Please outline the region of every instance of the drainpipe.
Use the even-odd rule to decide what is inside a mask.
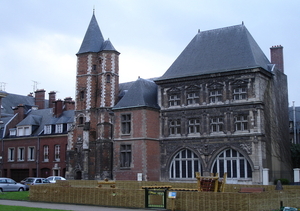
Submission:
[[[1,153],[0,161],[1,163],[1,175],[3,178],[3,162],[4,158],[3,160],[4,152],[4,148],[3,150],[4,146],[4,143],[3,138],[4,134],[2,134],[1,139],[1,146],[2,144]]]
[[[40,138],[41,137],[37,136],[37,149],[36,164],[36,177],[39,177],[39,159],[40,155],[39,157],[40,151]]]
[[[111,110],[109,113],[109,114],[111,118],[110,117],[111,121],[111,124],[110,122],[111,126],[111,178],[113,181],[114,177],[113,171],[114,169],[114,161],[113,163],[114,159],[114,114]]]
[[[42,130],[37,136],[37,149],[36,164],[36,177],[39,177],[39,168],[40,154],[40,135],[42,134],[44,130]]]

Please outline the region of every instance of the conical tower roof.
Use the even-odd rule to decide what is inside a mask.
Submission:
[[[91,52],[97,52],[101,51],[101,48],[103,44],[104,40],[103,36],[100,29],[94,14],[93,15],[87,30],[80,48],[77,54],[79,54]]]

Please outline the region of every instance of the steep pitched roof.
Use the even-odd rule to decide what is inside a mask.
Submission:
[[[115,105],[113,109],[119,109],[137,107],[149,107],[158,109],[159,107],[157,103],[157,85],[152,81],[139,78],[139,79],[132,84],[128,90],[124,95],[120,101]]]
[[[87,30],[80,48],[78,54],[90,52],[99,52],[104,41],[104,39],[101,32],[94,14],[93,15]]]
[[[19,126],[28,125],[37,126],[36,131],[35,129],[32,133],[32,135],[38,135],[43,131],[45,123],[50,121],[53,115],[53,109],[51,108],[47,108],[49,109],[33,110],[19,123],[15,126]]]
[[[89,25],[87,30],[80,48],[77,54],[87,53],[92,52],[99,52],[103,50],[117,51],[116,50],[110,40],[105,40],[105,42],[99,26],[96,19],[95,15],[93,14]]]
[[[2,99],[2,103],[1,112],[2,116],[12,116],[14,113],[15,112],[11,109],[21,104],[23,104],[27,110],[31,108],[31,106],[34,106],[35,104],[35,98],[31,96],[26,96],[9,93],[7,93],[8,95]]]
[[[109,39],[105,41],[104,42],[102,46],[101,50],[113,51],[117,51],[116,50]]]
[[[226,72],[236,70],[261,67],[266,70],[270,69],[269,65],[270,63],[268,59],[264,54],[245,26],[243,24],[223,28],[199,32],[192,40],[165,73],[165,74],[157,80],[163,80],[184,77],[208,74],[220,72]]]

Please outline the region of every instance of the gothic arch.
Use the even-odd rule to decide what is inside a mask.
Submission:
[[[172,179],[177,180],[175,179],[184,180],[191,179],[195,178],[195,172],[202,172],[203,161],[202,160],[199,154],[194,150],[188,147],[182,147],[176,151],[170,156],[168,161],[167,163],[168,171],[168,175],[169,179]]]
[[[214,153],[214,156],[210,159],[209,166],[210,171],[214,173],[219,173],[219,174],[221,178],[226,171],[227,173],[227,178],[232,180],[236,180],[237,181],[243,179],[248,180],[252,178],[253,166],[252,160],[250,158],[244,151],[238,148],[234,147],[223,147]]]

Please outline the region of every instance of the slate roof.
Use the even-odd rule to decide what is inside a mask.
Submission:
[[[34,132],[33,130],[31,135],[39,135],[43,130],[46,123],[46,122],[50,121],[53,115],[53,111],[52,108],[47,108],[49,109],[32,110],[23,120],[19,122],[16,126],[23,126],[27,125],[38,126],[36,130]]]
[[[93,14],[82,43],[80,48],[77,54],[87,53],[92,52],[99,52],[103,50],[111,50],[116,51],[112,44],[109,40],[104,41],[104,39],[99,26],[96,19],[95,15]]]
[[[46,122],[46,124],[58,124],[73,123],[74,121],[74,110],[69,110],[67,111],[63,111],[62,115],[59,117],[52,117],[50,121]]]
[[[159,107],[157,103],[157,85],[152,81],[154,80],[148,80],[140,78],[137,81],[133,82],[126,83],[122,86],[120,87],[124,89],[122,90],[121,91],[121,96],[123,92],[123,96],[121,99],[113,108],[113,110],[120,109],[138,107],[149,107],[159,109]]]
[[[176,78],[200,75],[222,72],[260,67],[268,71],[270,70],[270,62],[246,28],[243,24],[211,30],[200,32],[195,36],[183,51],[165,73],[158,81]]]
[[[8,94],[6,97],[2,98],[2,102],[1,113],[2,117],[5,116],[13,116],[14,112],[12,109],[12,108],[22,104],[24,105],[26,110],[28,110],[33,106],[35,105],[35,101],[34,97],[30,96],[26,96],[20,95],[15,94],[7,93]]]

